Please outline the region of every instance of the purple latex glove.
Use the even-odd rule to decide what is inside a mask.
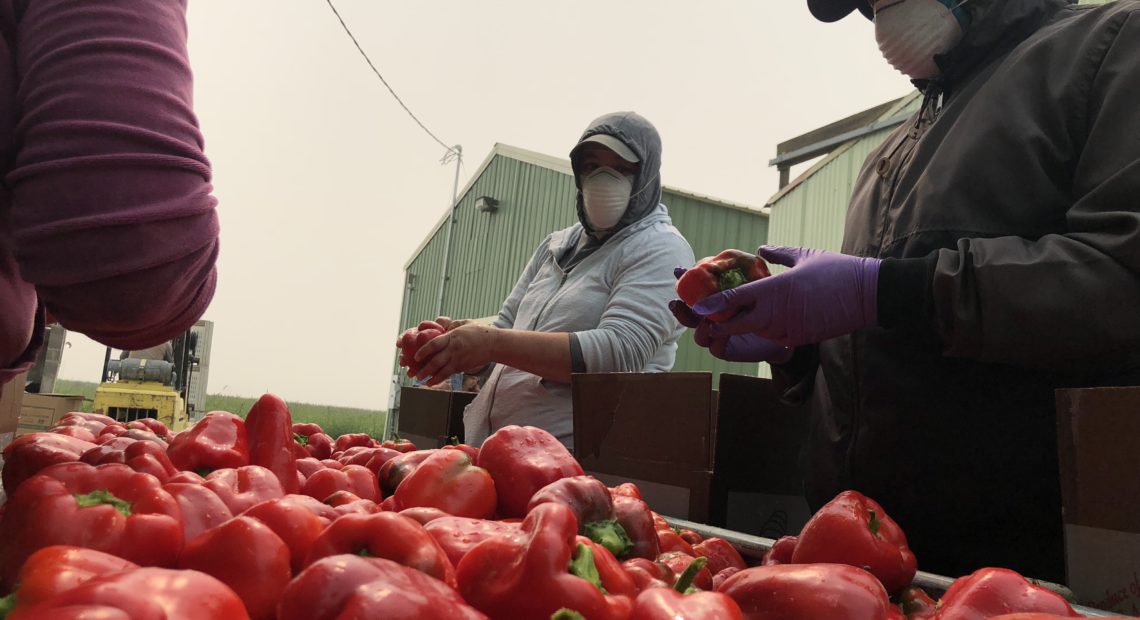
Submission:
[[[780,364],[787,362],[792,356],[793,350],[770,341],[754,334],[731,335],[714,337],[709,334],[709,328],[714,324],[698,315],[683,301],[676,299],[669,302],[669,309],[681,325],[695,329],[694,340],[699,346],[706,348],[717,358],[733,362],[765,362]],[[687,270],[679,267],[674,270],[675,277],[679,279]]]
[[[734,335],[753,334],[790,347],[814,343],[875,326],[877,322],[877,294],[880,259],[850,256],[821,250],[791,247],[761,246],[756,254],[768,262],[785,266],[792,269],[707,297],[694,307],[693,312],[703,316],[733,308],[739,311],[733,318],[709,326],[710,338],[716,338]]]

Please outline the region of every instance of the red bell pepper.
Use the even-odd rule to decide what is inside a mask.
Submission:
[[[445,552],[430,534],[416,521],[392,512],[380,512],[372,515],[345,515],[332,522],[313,543],[305,564],[310,565],[323,558],[344,554],[384,558],[423,572],[453,587],[456,583],[455,571]]]
[[[454,450],[438,450],[426,459],[399,485],[394,494],[395,510],[421,506],[434,507],[456,516],[475,518],[489,518],[496,512],[496,486],[487,470],[474,466],[466,452]]]
[[[792,556],[792,563],[799,564],[821,563],[841,563],[864,568],[876,576],[890,593],[897,592],[911,583],[917,570],[916,556],[909,549],[904,532],[886,513],[878,503],[858,492],[849,490],[841,493],[818,510],[802,528]]]
[[[681,552],[693,556],[695,553],[691,545],[681,537],[677,531],[669,527],[656,529],[656,533],[660,550],[661,553],[676,552]]]
[[[803,618],[826,618],[830,620],[888,620],[891,608],[898,614],[898,608],[890,603],[885,589],[873,575],[863,569],[843,564],[791,564],[787,565],[753,567],[739,572],[725,581],[718,590],[734,599],[748,620],[789,620]]]
[[[463,557],[472,549],[485,540],[499,538],[521,541],[524,537],[521,524],[453,516],[445,516],[430,520],[423,528],[438,543],[454,566],[458,566]],[[400,511],[402,515],[408,511]]]
[[[723,569],[719,572],[714,574],[712,582],[714,591],[719,591],[723,583],[729,578],[745,569],[731,567]]]
[[[112,441],[116,438],[126,438],[138,441],[146,441],[154,443],[164,449],[168,447],[167,442],[152,431],[144,428],[128,428],[116,425],[110,425],[105,428],[102,434],[97,437],[95,443],[102,444]]]
[[[311,457],[297,459],[297,468],[302,477],[307,480],[315,472],[326,468],[326,466],[318,460]]]
[[[78,461],[82,454],[97,444],[56,433],[32,433],[15,438],[2,452],[4,465],[0,472],[5,492],[11,497],[20,484],[40,471],[55,464]]]
[[[392,458],[383,464],[378,472],[377,477],[383,497],[391,496],[399,485],[411,472],[437,450],[431,449],[405,453],[400,456]]]
[[[630,482],[626,482],[610,488],[609,489],[611,496],[621,496],[630,497],[644,501],[643,497],[638,486],[634,483]]]
[[[1029,612],[1025,613],[1021,613],[1003,614],[999,616],[993,616],[988,620],[1061,620],[1072,616],[1067,616],[1044,613]],[[1135,620],[1136,616],[1129,617],[1119,616],[1102,616],[1106,620]]]
[[[792,559],[798,540],[798,536],[783,536],[777,540],[768,551],[766,551],[762,558],[761,564],[766,566],[771,565],[788,564],[792,563]]]
[[[622,567],[632,579],[638,592],[651,588],[671,588],[674,582],[675,576],[671,568],[657,561],[637,557],[622,562]]]
[[[343,620],[373,618],[415,618],[419,620],[486,620],[486,616],[472,609],[452,587],[423,573],[386,559],[340,555],[321,559],[307,568],[288,585],[278,606],[278,620]]]
[[[322,432],[308,436],[304,446],[309,455],[319,460],[331,458],[334,449],[335,443],[332,437]]]
[[[205,531],[221,525],[233,517],[233,513],[216,493],[202,484],[178,482],[167,482],[162,488],[177,501],[181,511],[184,540],[192,540]]]
[[[390,512],[394,512],[383,507],[375,502],[357,498],[351,501],[347,498],[354,497],[351,493],[341,492],[334,493],[327,501],[338,515],[338,517],[351,514],[362,515],[366,515],[375,514],[386,510]],[[336,499],[343,495],[344,499]]]
[[[280,483],[276,476],[265,467],[251,465],[233,469],[221,469],[208,474],[203,485],[216,493],[234,515],[240,514],[257,503],[270,499],[282,497],[284,493]]]
[[[287,495],[281,498],[264,501],[246,510],[241,516],[256,520],[271,529],[287,547],[291,569],[294,574],[299,573],[303,568],[314,543],[332,520],[339,516],[329,507],[309,497],[300,495]]]
[[[691,579],[699,570],[703,570],[704,559],[699,559],[692,564],[678,580],[673,588],[652,588],[644,591],[637,596],[630,620],[674,620],[681,617],[687,620],[743,620],[743,614],[736,602],[730,596],[717,592],[690,592]]]
[[[697,262],[695,266],[687,270],[676,282],[676,290],[680,299],[691,307],[706,297],[770,275],[769,270],[765,262],[756,255],[733,249],[728,249],[712,257],[706,257]],[[735,311],[724,311],[706,317],[713,321],[723,321],[734,316]]]
[[[1066,617],[1080,617],[1061,596],[1045,588],[1033,585],[1017,572],[1003,568],[982,568],[967,576],[956,579],[943,595],[938,605],[936,620],[983,620],[998,615],[1019,612],[1040,612]]]
[[[934,617],[937,611],[937,603],[920,587],[911,585],[898,594],[898,604],[905,617],[909,620],[929,620]]]
[[[293,439],[291,414],[285,402],[280,398],[272,394],[263,394],[250,409],[244,421],[249,445],[249,464],[264,467],[276,475],[285,493],[297,493],[299,489],[295,456],[292,450]]]
[[[0,591],[13,586],[19,567],[36,550],[53,545],[75,545],[112,553],[142,565],[173,566],[183,545],[181,512],[177,503],[153,476],[136,472],[122,464],[91,465],[76,462],[58,464],[43,470],[20,486],[7,504],[0,528],[4,535],[0,540]]]
[[[401,438],[394,433],[392,433],[392,439],[383,441],[380,447],[394,450],[403,453],[411,452],[417,450],[417,448],[414,443],[406,439]]]
[[[408,329],[397,338],[396,345],[401,351],[399,364],[408,369],[408,376],[415,376],[421,365],[415,361],[416,352],[425,344],[446,331],[441,325],[434,321],[426,320],[419,323],[418,327]]]
[[[540,428],[511,425],[499,430],[486,439],[480,449],[478,465],[488,470],[494,480],[498,495],[499,514],[503,517],[524,517],[530,500],[537,491],[558,479],[584,475],[581,466],[565,447],[550,433]]]
[[[364,466],[356,465],[349,465],[340,470],[326,469],[316,472],[307,479],[301,490],[301,494],[323,501],[337,491],[348,491],[360,498],[375,502],[381,499],[375,475]]]
[[[211,576],[195,571],[154,568],[138,568],[130,570],[102,575],[32,606],[15,610],[5,620],[177,620],[206,619],[249,620],[241,600],[229,587]]]
[[[16,609],[32,606],[101,575],[137,568],[137,564],[108,553],[74,546],[56,545],[40,549],[31,555],[19,570],[16,591],[0,601],[0,618]]]
[[[74,417],[107,425],[118,424],[118,422],[109,416],[102,414],[87,412],[72,411],[64,415],[63,418],[67,418]]]
[[[127,428],[138,428],[151,431],[161,438],[167,441],[171,434],[170,430],[164,423],[157,419],[153,418],[140,418],[140,419],[132,421],[127,424]]]
[[[663,552],[656,560],[670,568],[676,577],[675,582],[692,565],[697,562],[698,558],[680,551]],[[712,586],[712,574],[706,565],[707,559],[700,562],[694,576],[690,580],[693,587],[703,590],[710,590]]]
[[[727,568],[735,567],[742,570],[747,568],[747,564],[737,550],[729,543],[722,538],[710,537],[694,545],[694,554],[698,557],[704,557],[708,559],[707,569],[714,575]]]
[[[459,450],[465,452],[471,458],[473,462],[478,462],[479,448],[466,444],[459,443],[456,437],[450,438],[451,443],[442,447],[445,450]]]
[[[273,620],[276,604],[292,577],[289,549],[276,533],[258,520],[240,515],[186,543],[179,561],[179,568],[194,570],[213,576],[231,588],[241,599],[251,620]]]
[[[337,438],[334,443],[333,453],[342,452],[347,450],[352,447],[365,447],[370,448],[379,446],[378,442],[368,434],[362,433],[343,434]]]
[[[626,557],[636,557],[654,560],[661,552],[660,545],[652,511],[643,500],[627,495],[611,495],[615,518],[629,538],[632,545]]]
[[[406,516],[424,525],[434,520],[447,517],[448,518],[453,516],[437,508],[431,507],[413,507],[398,511],[400,515]]]
[[[628,557],[633,545],[632,541],[615,517],[612,498],[605,484],[592,476],[584,475],[559,479],[541,488],[532,496],[527,508],[528,512],[539,504],[551,502],[567,505],[574,513],[579,525],[579,533],[600,544],[617,557],[622,558]]]
[[[371,448],[359,447],[354,447],[342,453],[337,461],[345,465],[357,465],[364,466],[378,476],[380,471],[385,463],[401,455],[402,453],[391,449],[380,447]]]
[[[195,472],[182,470],[173,475],[166,481],[168,484],[173,483],[180,483],[204,485],[205,481],[204,477]]]
[[[214,411],[207,414],[193,426],[175,436],[169,445],[168,454],[173,464],[179,469],[198,472],[203,475],[217,469],[236,468],[250,464],[248,442],[244,421],[234,414],[222,411]]]
[[[294,435],[299,435],[305,437],[309,437],[316,433],[324,433],[324,429],[319,424],[313,423],[292,423],[291,430]]]
[[[117,438],[117,441],[97,446],[83,453],[80,458],[80,462],[96,465],[108,463],[117,463],[124,464],[136,471],[152,475],[164,483],[178,471],[171,462],[165,450],[156,444],[148,441],[139,441],[121,438]]]
[[[494,619],[546,620],[561,609],[572,610],[591,620],[625,619],[631,610],[632,601],[626,596],[608,596],[602,592],[591,546],[577,543],[577,523],[571,510],[562,504],[549,503],[537,506],[523,521],[524,539],[497,538],[485,541],[467,553],[457,567],[459,591],[470,604]],[[486,454],[486,442],[481,456]]]
[[[53,426],[48,432],[59,434],[94,443],[97,438],[92,432],[80,426]]]
[[[631,600],[637,596],[638,592],[637,586],[631,575],[625,571],[620,561],[602,545],[601,545],[580,534],[577,539],[578,543],[590,546],[592,550],[592,560],[603,591],[610,595],[625,596]]]

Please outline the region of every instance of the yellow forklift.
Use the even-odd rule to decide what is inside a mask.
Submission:
[[[191,415],[186,404],[191,376],[198,364],[198,334],[191,330],[172,340],[173,361],[138,358],[125,355],[122,359],[111,359],[111,349],[107,348],[101,384],[97,387],[92,408],[94,412],[107,415],[120,422],[125,423],[143,418],[156,418],[174,432],[181,431],[190,425]]]

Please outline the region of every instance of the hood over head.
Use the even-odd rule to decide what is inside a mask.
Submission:
[[[577,190],[576,208],[579,220],[587,231],[593,231],[585,215],[580,177],[578,170],[582,145],[593,136],[603,134],[617,139],[636,155],[640,162],[639,170],[634,180],[630,202],[618,224],[608,232],[614,233],[649,215],[660,202],[662,193],[660,177],[661,154],[662,146],[660,137],[656,129],[648,120],[634,112],[615,112],[600,117],[591,122],[570,154]]]

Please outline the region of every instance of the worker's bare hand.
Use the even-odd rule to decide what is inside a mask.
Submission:
[[[440,316],[435,319],[435,322],[442,326],[445,332],[452,330],[472,322],[472,319],[454,319],[444,316]]]
[[[418,350],[415,357],[419,370],[415,377],[420,380],[426,380],[430,386],[447,380],[453,374],[480,367],[494,361],[492,357],[497,329],[493,327],[468,321],[458,327],[450,328],[446,333],[431,340]]]

